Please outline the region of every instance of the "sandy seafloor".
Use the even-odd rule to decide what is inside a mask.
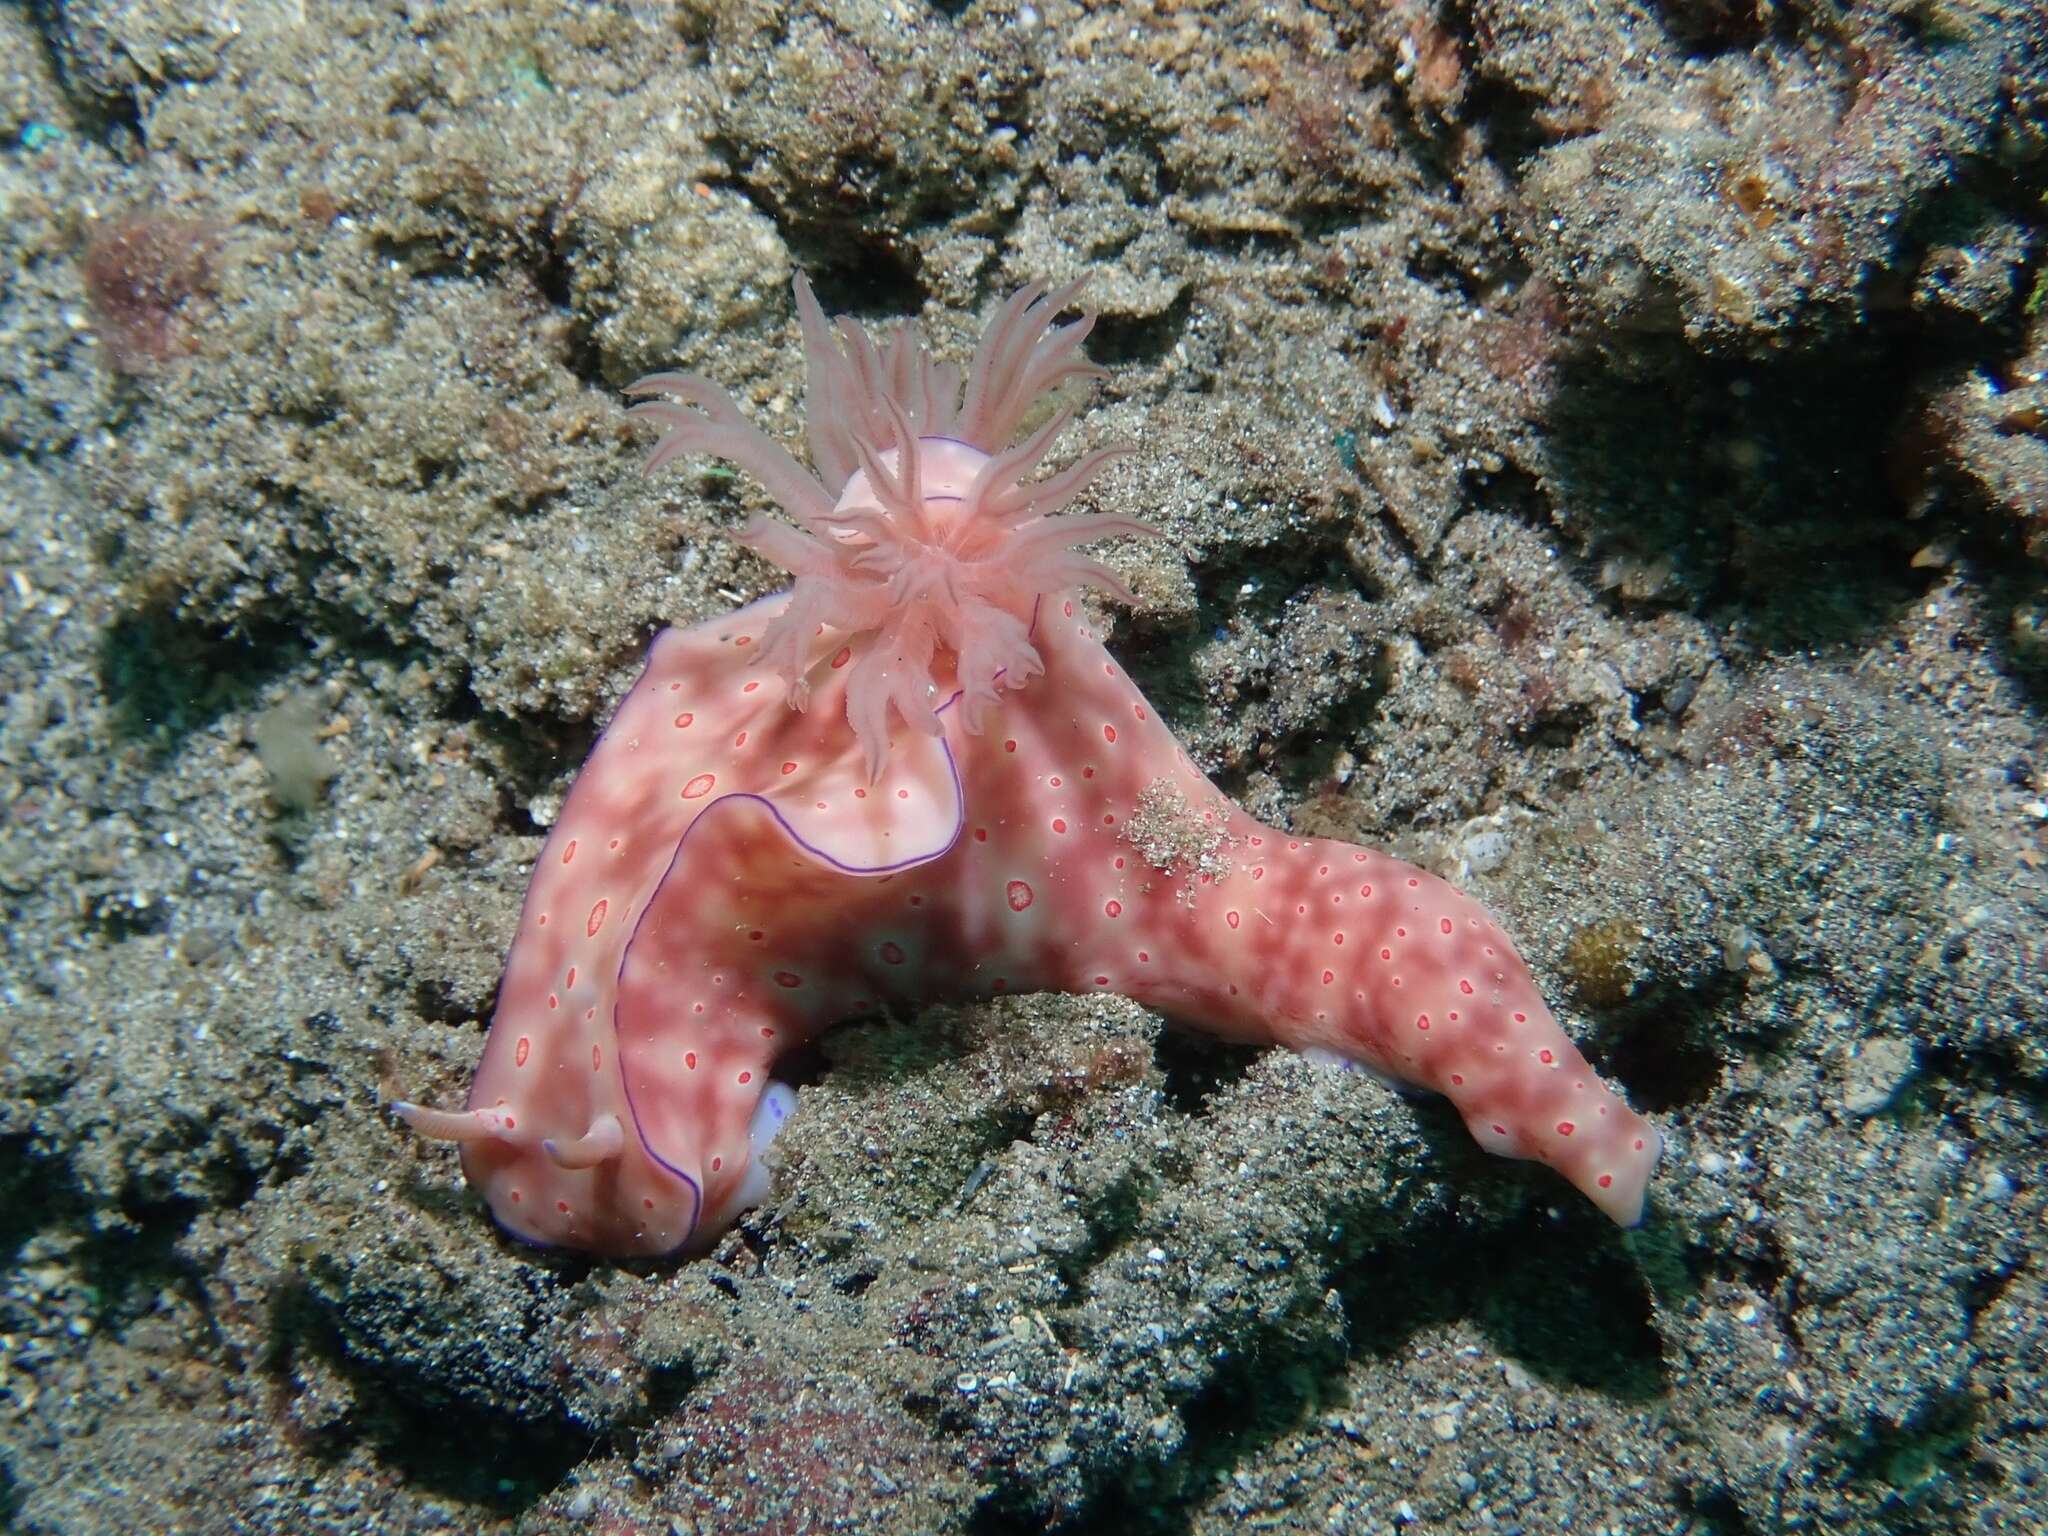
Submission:
[[[26,1533],[1481,1532],[2038,1532],[2048,1527],[2048,1039],[2043,999],[2048,925],[2048,22],[2031,0],[1511,0],[524,4],[0,3],[0,895],[0,1526]],[[538,841],[651,633],[768,591],[775,575],[721,536],[765,501],[716,465],[641,479],[618,388],[655,365],[703,369],[794,443],[802,390],[788,282],[801,267],[835,310],[919,317],[954,355],[1016,284],[1089,274],[1105,380],[1071,444],[1134,443],[1090,504],[1157,520],[1169,538],[1110,551],[1143,602],[1113,619],[1112,648],[1217,780],[1266,818],[1386,846],[1455,877],[1502,914],[1573,1033],[1669,1138],[1645,1226],[1618,1232],[1551,1175],[1479,1155],[1444,1108],[1286,1055],[1211,1047],[1118,1000],[1031,999],[850,1024],[809,1070],[770,1201],[702,1261],[629,1267],[521,1250],[496,1235],[446,1150],[414,1142],[379,1107],[395,1092],[459,1101]]]

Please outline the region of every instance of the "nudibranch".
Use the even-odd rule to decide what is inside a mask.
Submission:
[[[675,373],[642,379],[632,413],[661,427],[650,470],[688,453],[723,458],[751,472],[796,522],[752,521],[739,538],[795,577],[791,590],[710,622],[664,632],[568,795],[536,865],[467,1109],[393,1108],[423,1135],[460,1142],[464,1172],[505,1229],[526,1240],[628,1257],[702,1250],[768,1189],[761,1153],[795,1100],[771,1075],[783,1054],[858,1011],[1028,991],[1113,992],[1219,1036],[1325,1054],[1448,1097],[1484,1148],[1553,1166],[1618,1223],[1638,1220],[1661,1139],[1595,1073],[1556,1022],[1507,936],[1485,909],[1441,879],[1375,850],[1274,830],[1243,813],[1204,777],[1092,631],[1075,590],[1090,585],[1129,601],[1122,584],[1075,546],[1149,528],[1121,515],[1063,512],[1116,450],[1037,476],[1071,410],[1022,431],[1045,396],[1100,372],[1081,355],[1093,315],[1056,325],[1078,288],[1025,287],[995,311],[965,375],[933,359],[910,323],[878,340],[849,317],[828,321],[803,278],[794,289],[808,364],[808,470],[707,380]]]

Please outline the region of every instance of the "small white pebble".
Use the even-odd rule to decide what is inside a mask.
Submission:
[[[1509,848],[1508,838],[1499,831],[1489,830],[1476,833],[1465,841],[1462,852],[1467,867],[1474,873],[1488,873],[1498,868],[1506,859]]]

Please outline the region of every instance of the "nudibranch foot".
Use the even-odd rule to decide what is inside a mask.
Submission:
[[[771,1190],[773,1170],[766,1155],[795,1110],[797,1099],[796,1090],[783,1082],[771,1082],[754,1109],[748,1128],[749,1157],[741,1177],[718,1209],[708,1208],[699,1226],[712,1237],[721,1233],[736,1221],[742,1212],[764,1203]]]

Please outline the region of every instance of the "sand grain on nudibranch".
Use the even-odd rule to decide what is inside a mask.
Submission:
[[[1080,544],[1150,529],[1127,516],[1064,511],[1119,449],[1099,448],[1041,475],[1071,408],[1017,440],[1038,399],[1097,370],[1080,353],[1093,316],[1055,324],[1079,289],[1028,286],[997,308],[965,374],[931,357],[910,324],[877,338],[849,318],[828,320],[801,278],[795,292],[809,369],[808,469],[700,376],[662,373],[640,382],[634,412],[662,429],[649,469],[688,453],[724,457],[755,475],[795,521],[754,520],[739,537],[795,577],[791,590],[715,621],[664,633],[577,780],[537,864],[468,1106],[460,1112],[394,1105],[422,1134],[461,1142],[465,1173],[505,1228],[526,1239],[627,1256],[700,1249],[767,1192],[761,1155],[795,1102],[771,1076],[778,1059],[852,1011],[1033,990],[1117,991],[1194,1028],[1333,1056],[1448,1096],[1483,1147],[1551,1165],[1618,1222],[1638,1218],[1660,1139],[1592,1070],[1553,1018],[1506,935],[1482,906],[1440,879],[1374,850],[1280,832],[1248,817],[1202,776],[1076,611],[1077,586],[1131,596]]]

